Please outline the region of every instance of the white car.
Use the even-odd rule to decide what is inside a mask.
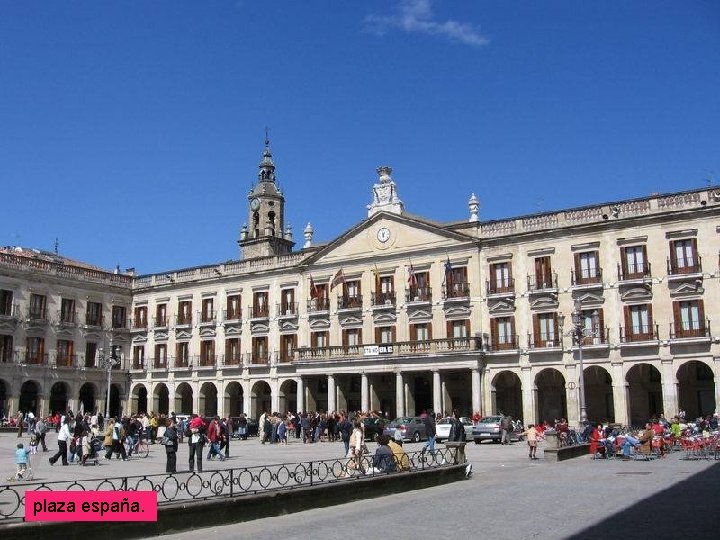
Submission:
[[[441,442],[448,439],[450,434],[451,425],[449,416],[438,421],[436,425],[436,442]],[[462,423],[465,430],[466,440],[472,440],[472,433],[473,425],[471,419],[467,417],[460,417],[460,422]]]

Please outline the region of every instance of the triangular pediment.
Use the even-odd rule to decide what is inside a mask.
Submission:
[[[652,298],[652,291],[650,286],[644,286],[640,285],[640,286],[635,287],[624,290],[621,294],[621,298],[623,301],[640,300],[648,300]]]
[[[341,325],[342,326],[361,325],[363,321],[361,317],[357,317],[356,315],[349,315],[349,316],[341,318],[339,321]]]
[[[154,340],[157,341],[166,341],[168,338],[168,333],[163,331],[164,332],[155,332],[154,335]]]
[[[142,334],[134,336],[132,342],[135,343],[145,343],[148,341],[147,336],[148,335]]]
[[[515,304],[514,299],[508,298],[504,298],[491,301],[488,301],[488,309],[491,314],[498,313],[509,313],[515,311]]]
[[[312,319],[309,324],[311,330],[319,331],[320,330],[326,330],[330,328],[330,321],[326,319],[316,318],[318,319]]]
[[[269,325],[265,322],[260,322],[256,323],[252,323],[251,328],[251,333],[254,334],[261,333],[265,333],[269,332]]]
[[[581,294],[574,297],[574,299],[579,300],[583,306],[590,306],[604,303],[605,299],[603,295],[595,293],[591,291],[586,291]]]
[[[677,296],[685,296],[702,294],[704,290],[701,279],[696,281],[684,282],[669,283],[670,289],[670,295],[674,297]]]
[[[242,328],[239,326],[227,326],[225,329],[225,335],[228,336],[241,336],[242,334]]]
[[[202,328],[199,333],[200,337],[215,337],[216,335],[216,331],[214,327],[205,327],[207,328]]]
[[[451,319],[466,318],[471,315],[471,311],[469,307],[465,306],[453,306],[445,309],[445,314],[446,318]]]
[[[373,321],[375,324],[380,323],[395,323],[397,320],[395,313],[379,312],[373,315]]]
[[[408,318],[411,321],[424,321],[432,319],[432,311],[425,309],[416,309],[418,310],[409,311]]]
[[[61,328],[56,331],[56,334],[57,338],[62,339],[73,339],[74,335],[74,333],[71,329],[65,328]]]
[[[552,295],[546,295],[535,298],[530,304],[531,309],[536,309],[557,308],[559,304],[556,296]]]
[[[177,330],[176,333],[176,338],[179,339],[191,339],[192,337],[192,331],[184,330]]]
[[[335,265],[349,260],[358,261],[365,259],[372,260],[389,253],[408,257],[419,252],[442,249],[444,253],[448,251],[452,252],[453,247],[461,248],[472,244],[476,241],[473,237],[445,228],[440,224],[405,215],[398,215],[381,212],[361,222],[322,248],[307,259],[303,264],[316,265]]]
[[[292,320],[285,320],[279,322],[279,327],[280,331],[288,332],[289,331],[295,331],[298,329],[298,325],[296,321]]]

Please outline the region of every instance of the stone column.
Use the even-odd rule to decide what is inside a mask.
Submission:
[[[522,396],[523,408],[522,412],[523,416],[522,420],[524,424],[534,423],[536,415],[536,409],[533,397],[533,390],[534,386],[533,375],[531,366],[522,366],[521,369]],[[507,414],[507,411],[502,411]]]
[[[615,422],[624,425],[628,425],[629,420],[627,394],[626,385],[623,372],[623,362],[612,363],[612,380],[613,400],[615,412]]]
[[[252,403],[251,388],[251,384],[245,384],[244,386],[242,382],[240,383],[243,388],[243,412],[248,418],[252,417]]]
[[[305,411],[305,386],[303,378],[301,376],[297,378],[297,407],[298,411],[303,412]]]
[[[496,392],[492,385],[492,379],[490,376],[491,373],[489,369],[485,369],[483,380],[484,393],[483,398],[484,407],[482,412],[483,416],[497,413],[496,398]]]
[[[476,368],[471,370],[471,381],[472,403],[472,409],[471,413],[479,412],[481,409],[482,396],[481,395],[481,375],[479,369]]]
[[[572,426],[579,425],[580,416],[579,411],[579,377],[578,373],[579,369],[579,364],[571,364],[566,366],[566,393],[567,415],[568,424]]]
[[[451,402],[450,397],[447,391],[446,381],[441,379],[441,385],[442,407],[442,411],[443,415],[448,414],[452,414],[454,406]]]
[[[363,372],[361,375],[361,409],[366,412],[371,409],[369,402],[369,385],[368,378],[367,374]]]
[[[192,382],[191,385],[193,392],[193,410],[192,412],[202,416],[205,412],[200,410],[200,385],[196,382]]]
[[[336,411],[337,397],[337,390],[334,375],[330,374],[328,376],[328,411]]]
[[[403,376],[402,372],[397,371],[396,374],[396,417],[404,416],[405,412],[404,387],[404,383]]]
[[[279,382],[277,378],[275,378],[270,380],[271,396],[271,412],[281,412],[279,409]]]
[[[436,414],[445,412],[443,410],[442,387],[441,376],[439,370],[433,370],[433,407]]]
[[[666,418],[670,418],[678,413],[678,404],[672,358],[661,358],[661,380],[663,403],[663,412]],[[717,391],[717,384],[716,386],[716,393]]]

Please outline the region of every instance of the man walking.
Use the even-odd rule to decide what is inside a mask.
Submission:
[[[426,430],[427,441],[421,452],[424,454],[428,450],[433,457],[435,453],[436,422],[434,414],[431,410],[430,412],[421,416],[424,425]]]
[[[47,423],[41,416],[35,424],[35,430],[34,430],[38,445],[42,447],[43,452],[47,452],[48,450],[46,445],[45,436],[47,432]]]
[[[54,465],[58,459],[62,459],[62,465],[67,466],[68,464],[67,456],[68,446],[68,442],[72,437],[70,430],[69,421],[67,417],[66,417],[62,425],[58,434],[58,451],[56,454],[49,458],[50,465]]]

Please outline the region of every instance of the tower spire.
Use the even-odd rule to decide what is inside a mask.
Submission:
[[[263,182],[275,182],[275,166],[272,157],[272,153],[270,147],[269,134],[269,130],[266,126],[265,131],[265,147],[262,155],[262,159],[259,165],[258,181]]]

